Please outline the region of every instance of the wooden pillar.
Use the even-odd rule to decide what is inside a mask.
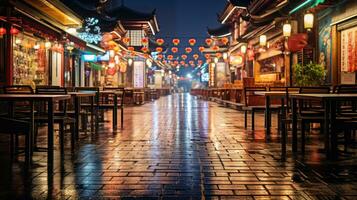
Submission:
[[[340,61],[340,35],[337,29],[337,27],[338,26],[334,25],[331,27],[332,41],[332,64],[331,68],[332,78],[332,85],[334,86],[340,83],[340,69],[339,65]]]

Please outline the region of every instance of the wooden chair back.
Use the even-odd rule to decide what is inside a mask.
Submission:
[[[267,88],[265,87],[245,87],[244,90],[244,102],[245,106],[254,106],[265,105],[265,98],[264,96],[256,95],[255,92],[262,91],[267,91]]]

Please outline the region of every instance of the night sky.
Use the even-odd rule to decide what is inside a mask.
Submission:
[[[207,37],[207,27],[216,27],[220,25],[217,19],[217,13],[221,12],[226,4],[226,0],[125,0],[124,4],[130,8],[145,12],[150,11],[156,8],[157,17],[160,28],[159,36],[164,38],[167,37],[177,37],[181,38],[186,37]],[[123,0],[113,0],[111,5],[120,5]]]

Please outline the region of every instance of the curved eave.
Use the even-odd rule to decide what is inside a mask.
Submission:
[[[207,28],[207,32],[210,36],[215,37],[223,37],[231,35],[231,30],[229,29],[231,29],[229,25],[221,25],[223,26],[213,29]]]
[[[243,1],[233,0],[229,0],[223,11],[219,16],[219,21],[223,24],[227,23],[230,18],[237,12],[242,12],[247,9],[248,3],[248,1]]]

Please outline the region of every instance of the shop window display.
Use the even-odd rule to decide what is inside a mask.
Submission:
[[[33,86],[40,85],[46,85],[48,81],[48,61],[47,63],[48,52],[46,49],[44,41],[38,38],[30,36],[23,34],[19,34],[18,36],[14,36],[13,49],[13,84],[18,85],[29,85]]]

